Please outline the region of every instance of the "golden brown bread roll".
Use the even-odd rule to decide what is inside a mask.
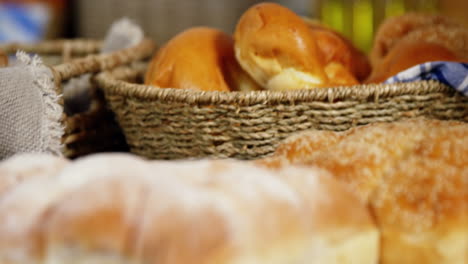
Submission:
[[[85,158],[67,166],[56,178],[25,182],[0,198],[0,262],[12,264],[17,263],[76,263],[169,263],[173,264],[192,263],[206,264],[211,263],[377,263],[379,243],[378,232],[366,207],[350,192],[325,171],[296,168],[288,168],[275,173],[238,161],[147,162],[134,157],[122,155],[102,155]]]
[[[364,82],[369,83],[376,83],[384,81],[400,72],[419,64],[432,61],[445,61],[468,62],[468,30],[459,26],[439,25],[417,28],[407,33],[399,41],[393,42],[392,46],[388,48],[386,55],[375,62],[371,76]]]
[[[314,35],[318,46],[325,58],[325,64],[334,63],[340,64],[359,81],[363,81],[369,76],[371,69],[369,61],[365,53],[356,48],[351,41],[336,31],[326,26],[315,20],[304,18],[304,19],[308,24]],[[327,75],[331,80],[335,79]]]
[[[4,54],[0,49],[0,67],[3,67],[8,66],[8,58],[6,54]]]
[[[254,163],[274,169],[297,165],[320,167],[327,170],[369,204],[382,234],[381,256],[380,263],[465,263],[468,250],[468,241],[466,235],[468,231],[468,171],[466,167],[468,163],[468,124],[451,121],[433,121],[421,119],[369,125],[349,130],[345,132],[311,131],[298,134],[288,139],[279,147],[276,155]]]
[[[151,62],[145,77],[145,84],[156,86],[162,88],[174,88],[191,89],[204,91],[256,90],[260,88],[242,69],[238,64],[234,56],[233,41],[232,37],[218,30],[205,27],[196,27],[187,30],[176,36],[160,49],[154,57]]]
[[[397,74],[416,65],[433,61],[461,61],[457,56],[448,49],[440,45],[422,41],[402,40],[395,45],[381,62],[374,67],[371,76],[364,82],[369,83],[380,83]]]
[[[238,23],[234,34],[235,44],[235,51],[237,59],[246,72],[261,85],[270,90],[287,90],[322,87],[327,85],[329,81],[324,70],[325,63],[323,54],[319,50],[314,36],[305,21],[290,10],[277,4],[271,3],[262,3],[252,7],[243,14]]]
[[[464,27],[460,26],[454,26],[436,25],[438,26],[425,27],[408,33],[402,40],[417,42],[424,42],[438,45],[442,46],[446,48],[456,56],[459,60],[464,61],[468,61],[468,29]]]
[[[457,24],[453,21],[443,16],[439,15],[419,13],[408,13],[403,15],[387,18],[379,27],[374,39],[374,43],[370,55],[371,62],[373,66],[378,65],[383,58],[385,58],[388,53],[398,41],[402,39],[411,32],[424,28],[428,28],[440,26],[443,28],[456,26]]]

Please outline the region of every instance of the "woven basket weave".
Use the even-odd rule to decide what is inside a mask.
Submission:
[[[31,53],[39,54],[43,60],[52,70],[58,94],[62,94],[62,83],[76,77],[89,73],[97,73],[104,70],[108,70],[150,57],[154,51],[156,45],[150,40],[146,39],[134,47],[107,54],[97,54],[101,49],[102,41],[77,39],[75,40],[60,40],[46,41],[35,44],[23,44],[13,43],[0,45],[0,49],[9,54],[13,54],[19,49]],[[115,122],[113,113],[106,108],[104,97],[101,92],[93,87],[91,94],[91,104],[88,111],[70,116],[64,114],[62,120],[65,132],[62,140],[64,145],[64,155],[70,158],[74,158],[97,152],[110,151],[124,151],[128,149],[120,128]]]
[[[104,92],[109,105],[115,114],[132,152],[153,159],[173,159],[206,157],[223,158],[253,159],[262,157],[272,153],[280,141],[293,133],[309,129],[320,129],[338,131],[343,131],[355,126],[378,122],[390,122],[402,119],[423,116],[430,118],[468,121],[468,99],[450,88],[438,82],[418,82],[394,85],[375,85],[280,92],[263,91],[259,92],[204,92],[176,89],[162,89],[138,84],[145,69],[141,66],[137,68],[124,67],[97,75],[96,80]]]

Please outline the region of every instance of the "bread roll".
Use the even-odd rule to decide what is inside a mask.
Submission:
[[[365,83],[378,83],[384,81],[400,72],[419,64],[432,61],[443,61],[468,62],[468,29],[457,26],[443,25],[424,26],[405,33],[401,40],[393,42],[392,46],[387,48],[386,55],[378,60],[375,64],[371,75]],[[433,20],[439,17],[432,17]]]
[[[256,90],[260,88],[241,68],[235,59],[233,45],[233,39],[228,35],[218,30],[205,27],[196,27],[187,30],[174,37],[163,47],[159,50],[152,60],[145,77],[145,84],[156,86],[162,88],[173,88],[190,89],[202,91]]]
[[[455,22],[443,16],[430,14],[416,13],[409,13],[402,15],[388,18],[380,25],[374,39],[374,43],[370,55],[371,62],[373,66],[380,64],[381,60],[384,58],[397,42],[413,31],[425,28],[438,27],[436,26],[449,27],[456,26]]]
[[[457,167],[443,160],[424,158],[417,156],[410,157],[396,165],[394,169],[390,170],[370,199],[371,207],[379,225],[382,236],[381,264],[400,263],[404,264],[417,263],[438,264],[451,263],[462,264],[467,263],[468,245],[468,172],[465,159],[465,168]],[[458,155],[468,155],[465,146],[465,152]],[[441,151],[451,151],[448,148]],[[465,132],[464,137],[468,136]]]
[[[369,83],[380,83],[385,81],[389,78],[405,70],[422,63],[434,61],[460,61],[457,56],[448,49],[440,45],[427,42],[417,41],[405,40],[397,43],[394,47],[380,63],[374,67],[373,71],[369,79],[364,82]]]
[[[298,168],[289,168],[276,173],[238,161],[225,161],[149,162],[127,155],[99,155],[82,159],[66,167],[54,180],[48,179],[25,182],[0,199],[0,262],[5,263],[162,263],[218,263],[377,263],[379,242],[378,232],[367,209],[356,197],[324,171]]]
[[[325,58],[319,49],[312,33],[305,21],[290,10],[277,4],[271,3],[262,3],[252,7],[243,14],[237,25],[234,36],[236,57],[243,68],[261,85],[270,90],[280,90],[307,89],[326,86],[329,82],[324,69],[325,65]]]
[[[324,25],[317,21],[306,18],[304,18],[315,36],[318,47],[324,55],[325,59],[325,64],[335,63],[339,64],[360,82],[365,80],[369,76],[371,69],[369,61],[365,53],[356,48],[351,41],[336,31]],[[327,74],[330,79],[335,80],[328,74]]]
[[[409,32],[402,40],[416,42],[421,42],[434,44],[442,46],[446,48],[451,52],[461,61],[468,62],[468,29],[464,27],[460,26],[449,26],[439,25],[435,26],[427,27],[423,28]],[[397,42],[395,45],[399,43]]]
[[[286,140],[279,148],[274,156],[254,163],[277,170],[292,165],[320,167],[327,170],[370,206],[382,234],[381,256],[380,263],[465,263],[468,250],[467,234],[468,230],[468,171],[465,166],[468,162],[468,124],[452,121],[441,121],[419,119],[390,123],[381,123],[356,128],[345,132],[311,131],[298,134]]]
[[[0,67],[3,67],[8,66],[8,58],[6,54],[4,54],[0,49]]]
[[[369,201],[369,197],[384,176],[387,170],[391,169],[395,161],[400,159],[422,139],[424,131],[420,129],[413,131],[413,125],[399,124],[379,124],[359,127],[343,132],[321,131],[308,131],[289,137],[283,144],[278,147],[278,152],[266,161],[258,161],[276,167],[287,165],[313,165],[331,171],[334,176],[343,182],[365,202]]]

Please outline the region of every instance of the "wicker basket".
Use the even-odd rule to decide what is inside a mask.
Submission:
[[[293,133],[309,129],[320,129],[338,131],[343,131],[355,126],[378,122],[389,122],[407,118],[423,116],[430,118],[468,121],[468,98],[438,82],[420,82],[392,85],[375,85],[280,92],[204,92],[176,89],[161,89],[140,84],[145,68],[140,65],[139,67],[124,67],[97,75],[96,80],[104,92],[109,105],[115,114],[132,152],[153,159],[172,159],[208,157],[221,158],[255,159],[271,154],[279,142]]]
[[[19,49],[40,55],[46,65],[51,66],[58,93],[62,95],[62,83],[76,77],[89,73],[96,73],[150,57],[155,49],[154,42],[146,39],[134,47],[107,54],[98,54],[102,45],[102,41],[76,39],[78,40],[61,40],[47,41],[35,44],[23,44],[13,43],[0,46],[7,54],[13,54]],[[101,92],[94,87],[91,91],[91,104],[88,111],[70,116],[64,113],[62,121],[65,131],[62,141],[64,145],[64,155],[70,158],[74,158],[93,153],[108,151],[124,151],[129,150],[119,126],[114,120],[114,114],[106,108],[104,97]]]

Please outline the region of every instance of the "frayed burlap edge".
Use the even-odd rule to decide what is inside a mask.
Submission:
[[[64,146],[62,145],[61,140],[64,133],[64,128],[61,122],[61,120],[63,109],[59,102],[60,96],[56,92],[55,85],[52,72],[48,67],[43,64],[41,58],[37,55],[32,58],[23,51],[18,51],[16,55],[19,61],[28,66],[34,78],[34,85],[41,93],[43,97],[43,117],[40,130],[41,137],[41,151],[47,153],[55,155],[62,156]]]

